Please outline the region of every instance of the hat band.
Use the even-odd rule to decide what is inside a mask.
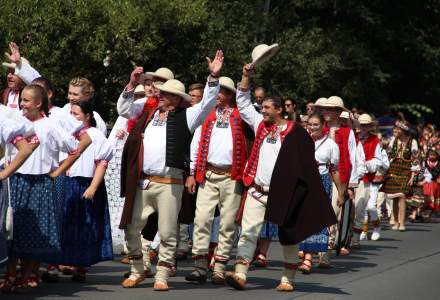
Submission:
[[[410,131],[410,128],[406,125],[403,123],[399,121],[396,121],[395,126],[405,131]]]

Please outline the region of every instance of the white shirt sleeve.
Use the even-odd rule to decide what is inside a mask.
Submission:
[[[78,142],[74,136],[70,135],[65,131],[61,129],[57,126],[52,126],[51,132],[50,133],[48,137],[50,143],[56,150],[60,152],[71,153],[77,150],[78,146]]]
[[[237,105],[242,119],[256,132],[260,123],[263,119],[263,116],[257,112],[251,101],[250,91],[243,92],[238,88],[236,98]]]
[[[411,151],[414,152],[414,151],[418,151],[418,144],[416,140],[414,139],[412,139]]]
[[[70,114],[63,113],[63,114],[56,115],[52,120],[54,120],[56,125],[69,135],[73,135],[78,132],[84,127],[84,123],[78,120]]]
[[[117,110],[119,115],[128,119],[131,119],[139,117],[142,113],[145,102],[138,101],[134,101],[134,90],[129,91],[125,88],[123,92],[121,94],[117,102]]]
[[[330,139],[327,140],[332,141],[330,148],[330,162],[332,165],[333,169],[338,170],[339,166],[339,164],[340,154],[338,145]]]
[[[190,170],[195,170],[197,159],[199,148],[199,143],[201,135],[201,130],[202,126],[199,126],[195,131],[190,147]]]
[[[113,149],[112,145],[109,140],[104,137],[104,139],[103,137],[99,146],[99,147],[94,148],[98,151],[95,154],[95,161],[104,161],[108,162],[112,159],[113,155]]]
[[[41,77],[40,73],[29,64],[23,62],[15,68],[15,72],[14,74],[21,78],[25,83],[27,85],[31,84],[34,79]]]
[[[370,160],[366,162],[366,167],[368,172],[372,173],[376,172],[380,169],[388,169],[389,164],[388,159],[385,152],[385,156],[384,157],[383,152],[384,152],[379,142],[379,144],[376,147],[374,157]]]
[[[10,119],[0,119],[0,145],[4,145],[13,141],[16,137],[20,136],[24,136],[26,129],[25,125]],[[0,117],[2,117],[1,114]]]
[[[365,153],[361,142],[360,141],[357,145],[356,150],[356,168],[357,184],[359,181],[367,172],[366,162]],[[350,178],[350,183],[352,182]]]
[[[358,153],[357,146],[354,134],[355,133],[351,130],[349,135],[348,146],[350,161],[352,167],[350,176],[349,185],[354,186],[352,185],[356,186],[358,184],[359,178],[356,170],[358,165],[357,164],[356,160]],[[361,157],[358,158],[361,159]],[[362,153],[363,155],[363,150]],[[365,155],[364,158],[365,160]]]
[[[104,135],[105,136],[107,136],[107,126],[105,122],[99,114],[95,111],[93,113],[94,118],[96,122],[96,128],[101,131]]]
[[[220,90],[220,86],[218,81],[207,82],[204,91],[202,101],[186,110],[188,127],[191,132],[194,132],[195,129],[202,124],[207,115],[212,111],[216,104],[216,101]]]

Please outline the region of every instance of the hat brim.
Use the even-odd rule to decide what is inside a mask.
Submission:
[[[277,53],[279,49],[279,45],[276,43],[266,48],[265,51],[262,52],[259,57],[252,61],[251,66],[251,68],[255,68],[261,65],[265,62],[269,60],[271,58]]]
[[[151,78],[160,78],[166,81],[172,78],[167,78],[160,75],[154,72],[147,72],[146,71],[145,76],[151,76]]]
[[[234,93],[235,95],[237,91],[236,88],[235,88],[225,85],[220,84],[220,87],[224,88]]]
[[[185,93],[183,93],[179,91],[174,90],[164,87],[164,85],[156,85],[156,88],[160,90],[161,91],[175,95],[176,95],[183,98],[184,100],[189,101],[191,100],[191,96]]]
[[[348,112],[350,112],[350,110],[342,106],[333,105],[329,104],[314,104],[314,107],[336,107]]]

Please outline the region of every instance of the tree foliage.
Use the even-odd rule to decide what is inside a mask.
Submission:
[[[98,92],[95,98],[97,110],[110,122],[116,118],[115,102],[134,65],[142,65],[147,70],[154,70],[164,65],[173,70],[177,77],[188,85],[196,81],[203,82],[207,74],[205,56],[212,56],[217,48],[224,49],[226,60],[224,74],[238,81],[243,63],[250,62],[252,48],[260,43],[280,43],[280,53],[259,69],[254,80],[255,85],[262,85],[274,94],[293,98],[299,103],[333,95],[340,95],[349,106],[358,106],[370,112],[378,113],[405,105],[410,113],[417,111],[416,117],[424,115],[434,118],[425,107],[439,113],[440,79],[440,43],[439,38],[440,0],[391,0],[385,1],[311,0],[259,1],[155,0],[144,1],[136,0],[75,0],[71,1],[51,0],[2,0],[0,4],[0,44],[6,52],[8,41],[17,41],[23,55],[43,74],[51,79],[56,87],[58,105],[65,102],[67,84],[72,77],[80,75],[92,80]],[[106,68],[102,61],[107,58],[110,63]]]

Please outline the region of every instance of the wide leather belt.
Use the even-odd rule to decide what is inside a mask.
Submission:
[[[181,178],[175,178],[152,175],[148,175],[143,173],[141,175],[141,179],[146,179],[150,181],[155,183],[170,184],[178,184],[183,185],[183,179]]]
[[[259,193],[263,194],[264,195],[268,195],[268,190],[267,192],[265,191],[264,191],[263,187],[255,183],[254,183],[250,186],[252,187]]]
[[[227,169],[217,167],[212,165],[208,163],[206,167],[207,171],[210,171],[218,175],[222,175],[231,176],[232,171],[232,167],[226,168]]]

